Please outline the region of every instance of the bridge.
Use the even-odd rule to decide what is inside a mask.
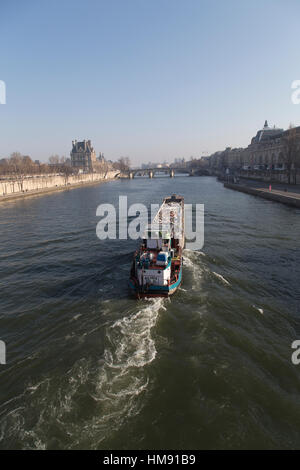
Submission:
[[[188,173],[190,177],[191,176],[194,176],[195,172],[194,169],[185,168],[179,167],[164,167],[160,168],[154,167],[156,168],[148,168],[130,169],[124,172],[123,173],[123,177],[128,177],[126,178],[132,179],[136,176],[148,176],[149,178],[153,178],[156,173],[163,173],[168,174],[172,179],[175,175],[175,172],[184,173]]]

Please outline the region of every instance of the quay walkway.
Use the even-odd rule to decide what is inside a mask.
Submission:
[[[278,202],[291,206],[300,208],[300,189],[299,185],[291,185],[279,183],[271,183],[271,191],[270,188],[270,184],[265,182],[244,179],[240,179],[238,183],[229,183],[225,182],[224,187],[264,198],[270,200]]]

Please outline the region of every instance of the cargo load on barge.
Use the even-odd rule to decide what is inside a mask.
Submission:
[[[185,241],[184,232],[184,200],[183,196],[174,195],[165,198],[159,210],[151,223],[146,227],[141,245],[134,255],[131,269],[129,286],[137,298],[150,297],[164,297],[169,296],[175,292],[180,285],[182,280],[182,253]]]

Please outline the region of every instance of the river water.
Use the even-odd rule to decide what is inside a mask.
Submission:
[[[300,258],[299,254],[300,210],[227,189],[212,177],[177,177],[173,179],[157,177],[151,180],[142,178],[118,181],[2,204],[0,208],[0,339],[6,342],[7,365],[0,365],[0,449],[209,449],[300,448],[300,367],[291,363],[291,343],[300,337]],[[205,244],[201,251],[184,251],[183,285],[172,298],[137,301],[129,296],[127,288],[131,259],[138,242],[133,240],[100,241],[96,235],[96,207],[102,203],[118,204],[118,195],[127,195],[129,203],[161,203],[162,198],[175,192],[184,195],[186,203],[201,203],[205,205]]]

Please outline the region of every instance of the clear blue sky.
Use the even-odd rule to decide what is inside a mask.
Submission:
[[[266,119],[280,127],[288,127],[290,122],[300,126],[300,106],[291,103],[291,82],[300,78],[300,0],[290,0],[71,0],[0,0],[0,79],[7,83],[7,105],[0,105],[0,156],[4,157],[15,151],[30,155],[35,159],[46,160],[52,154],[69,155],[72,140],[91,139],[97,153],[102,151],[108,159],[116,159],[122,155],[129,156],[134,164],[144,161],[159,161],[211,153],[229,146],[247,146],[251,138]]]

